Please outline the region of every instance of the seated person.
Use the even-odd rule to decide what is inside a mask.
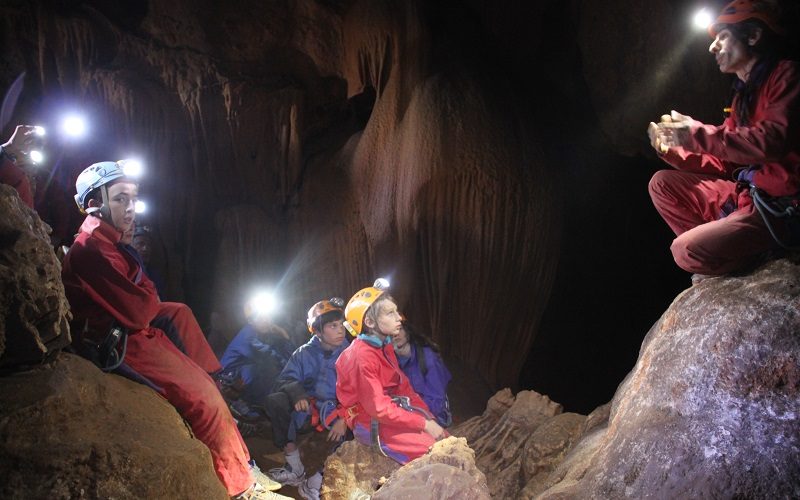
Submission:
[[[345,310],[345,326],[350,333],[357,336],[349,348],[344,351],[336,362],[337,379],[336,392],[339,401],[345,412],[347,425],[353,432],[356,439],[363,444],[375,446],[378,451],[398,462],[404,464],[424,454],[435,441],[447,435],[443,428],[436,422],[426,405],[413,389],[406,375],[400,370],[391,340],[398,335],[401,327],[401,318],[394,300],[386,291],[388,284],[384,279],[378,279],[374,286],[362,289],[351,298]]]
[[[237,334],[227,347],[222,357],[223,375],[227,382],[239,388],[241,401],[232,402],[232,407],[239,417],[255,417],[259,415],[249,406],[261,406],[266,396],[271,393],[274,382],[285,366],[296,346],[290,339],[286,331],[273,323],[270,317],[271,307],[266,296],[259,294],[246,303],[244,310],[248,323]]]
[[[28,154],[32,145],[36,128],[35,126],[25,125],[17,125],[11,137],[8,141],[0,146],[0,183],[8,185],[16,189],[21,199],[30,209],[34,207],[33,193],[29,179],[21,167],[17,165],[16,161],[18,156]]]
[[[137,252],[141,258],[142,268],[147,275],[154,283],[160,297],[165,297],[165,288],[163,280],[155,267],[151,265],[151,259],[154,242],[153,237],[148,226],[136,224],[131,245]]]
[[[74,320],[74,340],[80,344],[108,345],[109,333],[123,332],[122,340],[125,364],[138,374],[150,381],[187,421],[196,437],[209,448],[216,474],[230,495],[242,498],[283,498],[266,489],[280,489],[280,484],[272,482],[251,463],[248,451],[236,428],[234,421],[214,382],[207,373],[211,367],[198,364],[192,357],[196,352],[184,354],[168,339],[162,330],[151,326],[151,322],[162,310],[153,284],[143,273],[137,260],[122,248],[120,241],[125,231],[130,230],[135,218],[134,206],[138,193],[137,183],[123,172],[123,162],[99,162],[85,169],[77,179],[75,199],[81,211],[88,214],[72,247],[64,258],[62,278]],[[173,309],[169,314],[186,317],[192,312],[185,306]],[[192,315],[192,321],[176,321],[178,325],[196,324]]]
[[[403,320],[399,334],[393,339],[394,349],[401,369],[406,375],[415,391],[424,401],[439,424],[443,427],[449,427],[452,423],[452,417],[446,392],[451,376],[439,353],[439,348],[434,341],[425,335],[417,332],[407,320]]]
[[[269,475],[277,481],[285,484],[300,485],[301,493],[312,483],[311,478],[305,482],[305,469],[295,442],[297,431],[308,423],[318,431],[328,430],[328,441],[341,441],[347,431],[344,419],[339,417],[339,407],[336,397],[336,361],[348,345],[343,324],[343,300],[338,297],[318,302],[308,311],[307,328],[313,335],[309,341],[294,352],[276,382],[275,391],[267,397],[266,409],[272,423],[274,444],[284,451],[286,463],[283,467],[270,470]]]

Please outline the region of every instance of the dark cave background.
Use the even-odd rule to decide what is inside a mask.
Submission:
[[[311,303],[331,294],[347,298],[380,275],[391,275],[402,310],[441,344],[447,356],[475,370],[493,388],[533,389],[583,414],[608,401],[636,359],[642,338],[676,295],[689,285],[689,276],[674,265],[668,247],[673,236],[652,207],[647,191],[648,179],[663,166],[647,145],[646,124],[673,108],[710,123],[719,123],[730,83],[707,54],[708,36],[691,33],[689,16],[700,3],[692,1],[456,1],[294,0],[233,3],[165,1],[5,1],[0,5],[0,88],[7,89],[23,70],[26,84],[3,137],[7,139],[16,123],[52,124],[66,103],[92,114],[92,136],[82,143],[65,143],[48,136],[52,188],[62,200],[73,193],[74,177],[87,164],[140,151],[152,167],[140,190],[150,207],[142,222],[153,227],[159,244],[155,262],[167,278],[170,299],[188,302],[205,327],[231,339],[241,324],[241,303],[257,282],[278,285],[285,304],[281,323],[293,330]],[[42,216],[68,236],[82,220],[68,201]],[[724,2],[707,2],[715,12]]]

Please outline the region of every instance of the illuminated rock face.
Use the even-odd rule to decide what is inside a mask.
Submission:
[[[800,265],[785,259],[771,262],[748,275],[709,279],[679,295],[645,338],[637,364],[620,387],[613,400],[608,427],[583,439],[549,480],[553,486],[539,498],[636,498],[644,496],[682,498],[797,498],[800,494],[800,343]]]

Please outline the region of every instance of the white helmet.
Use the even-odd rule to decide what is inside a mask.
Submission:
[[[117,179],[126,177],[125,168],[126,159],[115,162],[107,161],[95,163],[83,170],[76,180],[76,194],[74,198],[81,212],[86,212],[86,208],[87,197],[92,191]]]

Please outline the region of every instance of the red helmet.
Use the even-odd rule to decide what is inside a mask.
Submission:
[[[773,2],[761,0],[734,0],[724,7],[715,21],[708,28],[709,32],[712,37],[716,37],[719,31],[719,25],[732,24],[736,24],[749,19],[757,19],[761,21],[774,32],[778,34],[786,34],[780,24],[780,12]]]

